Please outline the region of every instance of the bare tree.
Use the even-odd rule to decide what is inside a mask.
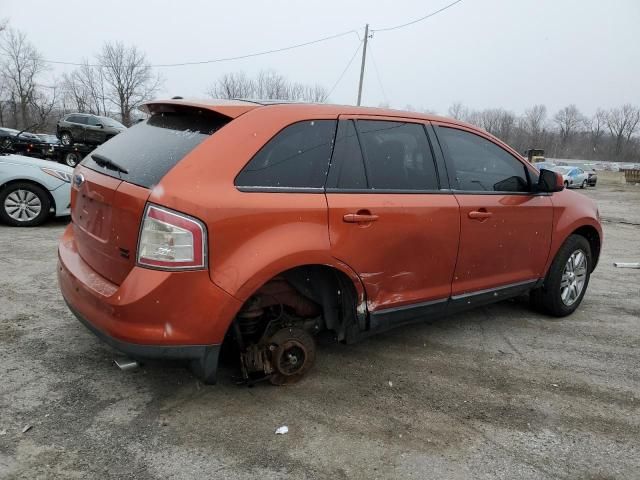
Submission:
[[[539,148],[538,144],[542,141],[546,120],[547,109],[545,105],[534,105],[532,108],[525,110],[524,116],[521,120],[521,125],[527,136],[531,147]]]
[[[558,111],[552,120],[558,125],[562,146],[565,147],[572,134],[577,132],[581,125],[585,123],[584,117],[583,116],[575,105],[571,104]]]
[[[45,93],[44,89],[39,89],[35,91],[31,99],[31,104],[32,120],[34,127],[40,128],[48,123],[57,105],[58,97],[58,86],[52,86],[52,87],[45,89],[49,91]]]
[[[63,74],[63,85],[64,93],[74,106],[74,110],[81,112],[85,112],[100,115],[107,115],[107,99],[105,82],[103,69],[95,67],[89,64],[88,60],[84,59],[81,66],[69,74]]]
[[[0,74],[12,100],[14,112],[14,126],[21,128],[27,127],[31,121],[29,107],[33,102],[39,76],[46,70],[44,62],[40,54],[28,40],[23,32],[8,28],[0,44],[0,51],[4,57],[1,67]]]
[[[604,131],[606,126],[607,116],[607,112],[602,109],[598,109],[589,122],[589,134],[592,151],[596,152],[599,144],[605,132]]]
[[[457,120],[465,120],[469,113],[467,108],[460,102],[455,102],[449,107],[448,111],[448,115],[453,118]]]
[[[222,98],[226,99],[237,98],[270,99],[301,101],[321,103],[327,101],[328,93],[326,88],[320,85],[308,85],[300,83],[293,83],[289,81],[282,75],[272,70],[264,70],[259,72],[255,79],[250,78],[242,72],[229,73],[222,76],[208,89],[207,94],[214,98]]]
[[[225,74],[214,82],[214,84],[208,89],[207,94],[214,98],[230,99],[237,98],[250,98],[254,95],[255,89],[254,82],[243,72],[233,72]]]
[[[115,43],[106,43],[97,58],[101,66],[105,84],[105,95],[107,100],[118,108],[120,113],[122,122],[126,125],[130,125],[132,111],[146,101],[152,98],[159,88],[161,83],[160,76],[154,75],[151,65],[147,62],[145,54],[133,46],[128,47],[119,41]]]
[[[622,152],[625,142],[628,143],[631,137],[637,129],[640,118],[640,110],[630,104],[626,104],[619,108],[615,108],[610,110],[607,116],[607,127],[615,141],[615,155],[619,156]]]

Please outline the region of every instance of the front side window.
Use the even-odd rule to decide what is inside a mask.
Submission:
[[[315,188],[323,188],[324,186],[331,156],[336,125],[336,120],[309,120],[295,123],[285,128],[267,143],[261,149],[243,169],[236,178],[235,185],[239,187]]]
[[[375,189],[400,190],[438,190],[438,182],[433,155],[424,128],[422,124],[393,121],[359,120],[357,125],[365,154],[367,173],[370,188]]]
[[[466,131],[448,127],[438,127],[437,131],[439,139],[448,156],[449,164],[448,170],[452,187],[457,190],[479,192],[526,192],[530,190],[525,166],[501,147],[482,137]]]
[[[88,125],[92,126],[96,126],[101,122],[99,122],[97,117],[93,116],[89,116],[88,118],[87,116],[88,121]]]

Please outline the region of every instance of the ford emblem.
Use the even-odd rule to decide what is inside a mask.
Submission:
[[[81,174],[75,174],[73,179],[74,185],[77,189],[78,188],[84,183],[85,179],[83,175]]]

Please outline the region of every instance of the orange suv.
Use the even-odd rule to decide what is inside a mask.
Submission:
[[[468,124],[434,116],[380,109],[325,105],[261,103],[242,101],[193,102],[180,99],[147,103],[150,117],[97,148],[75,170],[72,189],[72,221],[60,241],[58,274],[61,291],[71,310],[88,328],[112,346],[134,358],[185,358],[206,382],[214,382],[222,342],[239,355],[242,374],[249,381],[268,379],[275,384],[295,383],[315,362],[315,334],[327,330],[347,344],[390,328],[529,293],[533,304],[550,315],[563,316],[572,313],[582,301],[601,249],[602,231],[596,204],[583,195],[563,189],[561,176],[545,169],[540,172],[500,140]]]

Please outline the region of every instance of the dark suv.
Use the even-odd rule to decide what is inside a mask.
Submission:
[[[70,145],[74,143],[101,144],[125,130],[125,126],[111,118],[89,114],[77,113],[72,113],[64,116],[57,124],[57,136],[63,145]]]

